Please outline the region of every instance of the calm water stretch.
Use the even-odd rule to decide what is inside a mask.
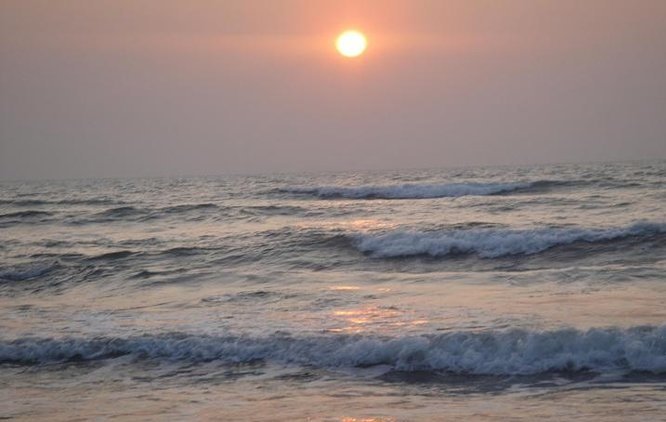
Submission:
[[[234,177],[0,183],[0,417],[24,420],[85,420],[115,416],[127,420],[389,421],[434,420],[664,420],[666,416],[666,162],[629,163]]]

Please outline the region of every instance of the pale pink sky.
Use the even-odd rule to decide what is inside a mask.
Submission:
[[[256,173],[283,171],[430,167],[468,165],[666,158],[666,1],[660,0],[334,0],[43,0],[5,0],[0,3],[0,179],[103,176]],[[365,31],[371,44],[361,59],[343,59],[333,48],[335,35],[350,26]]]

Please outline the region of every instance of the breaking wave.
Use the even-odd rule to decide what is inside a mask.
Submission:
[[[666,233],[666,224],[658,223],[641,222],[622,228],[594,229],[576,228],[546,228],[519,230],[503,229],[478,229],[435,231],[431,232],[396,231],[382,234],[363,234],[354,237],[353,245],[360,251],[378,258],[389,258],[425,255],[435,257],[440,257],[455,254],[476,254],[483,258],[494,258],[512,255],[526,255],[535,254],[557,246],[583,242],[593,243],[609,241],[631,237],[650,237]]]
[[[124,338],[66,339],[25,338],[0,342],[0,363],[28,364],[109,359],[129,355],[139,359],[159,359],[190,362],[220,361],[224,363],[244,363],[262,361],[284,364],[306,365],[327,368],[364,367],[386,365],[396,371],[447,371],[458,373],[502,375],[507,374],[533,374],[562,371],[590,371],[602,373],[610,371],[644,371],[661,374],[666,373],[666,326],[645,326],[626,329],[612,328],[586,330],[564,329],[540,332],[516,329],[490,332],[456,332],[434,335],[411,336],[394,338],[353,335],[306,337],[301,338],[284,335],[257,338],[230,336],[222,337],[169,334]]]

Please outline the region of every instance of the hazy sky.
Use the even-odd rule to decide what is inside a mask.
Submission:
[[[0,179],[246,173],[282,171],[399,168],[657,158],[666,158],[666,0],[181,0],[1,0],[0,5]],[[334,49],[335,34],[351,26],[365,32],[370,42],[366,55],[356,59],[341,58]]]

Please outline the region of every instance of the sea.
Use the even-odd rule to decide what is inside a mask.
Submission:
[[[91,420],[150,421],[182,420],[387,422],[402,421],[651,421],[666,420],[666,160],[636,162],[239,176],[0,182],[0,418],[14,420],[84,421]]]

